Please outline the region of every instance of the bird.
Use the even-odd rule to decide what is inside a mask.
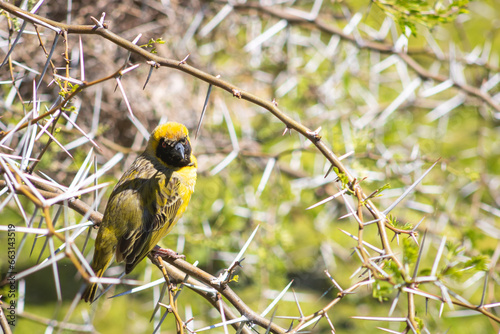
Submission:
[[[102,277],[115,256],[117,262],[124,262],[126,274],[130,273],[155,247],[160,240],[169,233],[184,213],[187,207],[195,187],[197,175],[197,160],[193,154],[187,128],[182,124],[174,122],[167,122],[156,127],[151,134],[144,152],[137,157],[115,186],[109,198],[97,236],[95,243],[95,249],[91,267],[97,277]],[[83,293],[81,299],[90,303],[94,301],[98,286],[98,283],[89,283]],[[171,256],[176,253],[171,250],[159,249]]]

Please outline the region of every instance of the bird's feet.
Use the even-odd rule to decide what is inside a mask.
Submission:
[[[159,256],[163,258],[165,257],[169,257],[175,259],[185,259],[185,255],[181,254],[179,254],[173,250],[172,249],[168,249],[162,248],[157,245],[156,245],[151,252],[151,257],[156,258]]]

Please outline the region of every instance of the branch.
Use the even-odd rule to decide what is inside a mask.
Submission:
[[[245,91],[232,84],[189,65],[181,61],[164,58],[150,53],[129,41],[111,32],[105,27],[100,27],[96,25],[69,25],[44,18],[40,16],[29,13],[5,2],[0,2],[0,7],[16,16],[24,18],[34,24],[40,21],[68,32],[72,34],[95,34],[101,36],[122,47],[143,57],[147,60],[154,66],[164,66],[176,69],[182,71],[213,85],[227,91],[237,98],[246,100],[262,107],[269,111],[276,117],[285,124],[286,128],[295,130],[311,141],[326,158],[338,169],[339,173],[345,175],[350,183],[354,183],[355,179],[326,144],[321,139],[321,137],[317,131],[313,131],[290,117],[279,109],[274,101],[267,101],[255,95]],[[393,254],[385,228],[386,219],[370,201],[366,201],[366,206],[374,218],[379,220],[379,226],[381,241],[384,248],[388,254]],[[401,269],[402,265],[397,257],[393,256],[393,259]],[[359,193],[366,197],[362,191]]]
[[[264,328],[269,328],[270,332],[284,334],[286,330],[272,322],[261,316],[246,305],[236,293],[227,285],[219,284],[216,277],[189,263],[181,259],[175,259],[167,256],[162,259],[172,265],[166,267],[167,272],[178,281],[182,281],[185,277],[186,274],[200,281],[204,284],[216,290],[223,296],[239,311],[241,315],[246,317],[250,323],[254,323]],[[193,290],[203,296],[218,309],[217,301],[206,293],[195,289]],[[193,283],[197,283],[194,279]],[[228,318],[232,317],[230,314]],[[194,285],[200,285],[199,283]]]
[[[92,210],[90,206],[84,202],[76,198],[67,202],[69,207],[77,212],[84,217],[90,210],[89,220],[95,223],[95,225],[99,225],[101,223],[103,215],[100,212]],[[32,180],[30,181],[35,185],[42,196],[46,199],[54,198],[64,193],[62,191],[56,188],[43,183]],[[18,194],[26,195],[26,193],[31,193],[31,189],[27,186],[21,185],[15,189]],[[7,186],[6,182],[0,179],[0,188]],[[63,205],[64,201],[59,202],[55,204]]]
[[[393,54],[397,55],[423,79],[432,80],[439,82],[443,82],[450,79],[446,76],[435,74],[425,69],[419,64],[407,53],[395,50],[393,46],[389,44],[368,40],[361,40],[353,35],[344,33],[341,29],[330,25],[319,17],[311,20],[286,12],[274,7],[263,6],[256,2],[252,3],[236,4],[232,6],[236,9],[245,10],[256,10],[267,15],[285,20],[289,23],[303,26],[310,29],[312,27],[317,29],[330,35],[335,35],[346,41],[353,43],[358,49],[368,49],[382,53]],[[490,95],[476,87],[453,81],[453,85],[460,90],[471,96],[477,97],[489,105],[498,112],[500,112],[500,105]]]

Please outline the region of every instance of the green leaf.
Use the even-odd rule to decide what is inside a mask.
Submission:
[[[465,262],[464,266],[464,270],[485,271],[489,270],[488,269],[488,264],[490,261],[489,257],[488,257],[484,255],[479,255],[473,257],[469,260]]]
[[[412,264],[416,262],[418,255],[418,247],[415,243],[411,238],[406,238],[404,239],[403,240],[403,254],[404,254],[403,258],[403,262],[406,264]]]
[[[393,292],[394,291],[394,287],[389,283],[384,281],[377,281],[374,288],[372,293],[373,297],[377,299],[381,302],[388,300],[390,296]]]

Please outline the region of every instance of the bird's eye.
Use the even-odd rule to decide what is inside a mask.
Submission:
[[[162,143],[162,147],[165,148],[167,148],[167,142],[163,141]]]

